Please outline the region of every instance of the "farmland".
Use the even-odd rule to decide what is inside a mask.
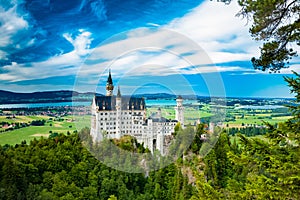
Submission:
[[[7,119],[2,116],[1,116],[0,120],[3,121],[11,123],[9,124],[22,123],[29,123],[33,121],[34,120],[44,120],[46,121],[44,125],[42,126],[29,126],[11,130],[0,133],[0,145],[10,144],[13,145],[17,143],[20,143],[25,140],[28,142],[33,139],[35,138],[39,139],[41,137],[47,137],[52,133],[62,133],[66,134],[68,132],[72,133],[72,132],[76,130],[76,129],[73,122],[71,117],[66,117],[54,119],[50,117],[44,116],[15,116],[17,117],[11,119]],[[1,129],[4,130],[4,128]]]
[[[80,108],[80,112],[87,114],[75,115],[70,114],[70,108],[58,107],[51,110],[43,108],[41,110],[35,109],[23,111],[19,109],[15,110],[10,110],[0,111],[0,145],[9,144],[13,145],[21,142],[25,140],[28,142],[34,138],[47,137],[52,133],[72,133],[76,130],[81,130],[83,127],[90,126],[90,115],[86,113],[89,109],[88,107]],[[234,105],[220,106],[218,107],[207,102],[193,105],[186,105],[184,110],[185,124],[189,124],[194,125],[196,121],[204,123],[208,123],[214,120],[221,123],[223,128],[227,129],[232,128],[259,127],[266,127],[264,121],[274,125],[287,120],[291,117],[291,115],[288,109],[283,107],[272,109],[261,107],[258,109],[254,107],[245,109],[239,106]],[[175,119],[175,113],[174,106],[163,106],[161,107],[162,116],[168,119]],[[159,106],[147,106],[147,118],[158,111]],[[45,122],[43,126],[37,126],[31,125],[32,122],[38,120],[44,120]],[[263,102],[266,104],[270,102]],[[215,116],[220,115],[220,117]]]

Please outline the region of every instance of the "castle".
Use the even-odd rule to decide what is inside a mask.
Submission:
[[[109,73],[106,85],[106,96],[95,95],[92,102],[92,108],[91,131],[90,133],[94,141],[101,141],[103,137],[112,138],[119,138],[125,135],[130,135],[135,137],[139,143],[144,144],[144,147],[149,149],[152,152],[157,149],[163,156],[165,152],[166,137],[171,136],[174,131],[175,125],[179,122],[183,128],[184,124],[184,115],[183,98],[179,95],[176,100],[177,105],[175,108],[175,120],[166,119],[162,116],[160,107],[157,112],[148,117],[147,118],[145,98],[141,98],[121,95],[120,87],[118,87],[117,95],[115,97],[113,94],[114,87],[110,70]]]

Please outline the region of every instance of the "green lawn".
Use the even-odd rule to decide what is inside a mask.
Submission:
[[[49,136],[49,131],[66,134],[68,130],[71,134],[76,128],[74,124],[74,122],[67,122],[68,117],[64,117],[65,121],[50,121],[45,124],[45,126],[31,126],[14,130],[1,133],[0,134],[0,145],[9,144],[13,145],[19,143],[21,143],[24,139],[28,142],[34,138],[47,137]],[[32,119],[28,121],[30,121],[40,119],[49,119],[49,117],[46,118],[38,116],[35,116],[27,117],[23,118],[25,120]],[[24,122],[19,118],[18,117],[19,122]]]
[[[175,119],[175,111],[173,107],[164,107],[166,108],[161,108],[161,110],[162,116],[168,119]],[[158,108],[159,107],[151,107],[147,108],[147,117],[148,117],[153,113],[157,112]]]
[[[10,123],[18,123],[22,122],[27,123],[33,121],[31,120],[45,119],[45,120],[49,119],[49,116],[39,115],[37,116],[15,116],[15,118],[8,118],[5,116],[0,116],[0,121],[2,121]]]
[[[263,123],[263,121],[268,122],[272,124],[283,122],[291,118],[291,116],[275,117],[269,118],[270,116],[270,114],[261,114],[257,115],[257,113],[255,116],[249,115],[245,115],[244,118],[239,118],[234,121],[227,122],[227,124],[233,125],[240,126],[242,123],[246,125],[247,124],[253,124],[262,125]],[[263,119],[258,119],[258,117],[262,118]]]
[[[195,109],[197,108],[190,107],[186,107],[184,111],[184,115],[186,123],[192,123],[198,119],[200,118],[212,116],[212,114],[208,112],[200,110]],[[172,107],[168,107],[166,108],[161,108],[162,116],[168,119],[175,119],[175,109]],[[153,113],[157,112],[158,107],[149,107],[151,108],[147,108],[147,114],[149,117],[151,113]]]
[[[91,125],[91,116],[87,115],[83,115],[85,116],[69,116],[69,118],[74,120],[73,125],[74,123],[74,127],[78,130],[80,130],[85,127],[90,127]]]

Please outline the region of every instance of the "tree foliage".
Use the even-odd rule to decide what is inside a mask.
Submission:
[[[242,8],[238,15],[246,18],[253,23],[249,31],[256,40],[263,41],[263,45],[260,49],[260,57],[251,59],[253,65],[255,69],[258,69],[263,71],[268,70],[271,72],[278,72],[280,69],[288,67],[289,60],[293,57],[297,56],[297,52],[294,50],[293,45],[300,46],[300,18],[299,14],[300,10],[300,0],[261,0],[257,1],[251,0],[238,0],[239,4]]]
[[[215,147],[202,161],[204,165],[203,169],[195,168],[195,173],[198,177],[196,183],[196,191],[193,195],[192,199],[202,198],[205,199],[300,199],[300,149],[299,138],[300,116],[299,114],[300,106],[291,106],[293,117],[289,120],[276,127],[269,125],[269,129],[264,138],[258,137],[248,137],[238,133],[238,141],[232,140],[224,133],[221,134]],[[300,75],[295,72],[295,77],[284,77],[291,88],[291,92],[295,93],[296,97],[296,105],[300,103]]]
[[[192,186],[186,182],[186,177],[174,163],[165,168],[154,172],[150,172],[147,177],[143,174],[122,172],[108,167],[99,161],[83,146],[78,134],[74,134],[67,136],[60,134],[53,138],[42,138],[39,140],[34,139],[28,144],[24,143],[19,145],[13,146],[0,147],[0,199],[44,199],[104,199],[102,200],[112,199],[190,199],[192,192]],[[124,145],[120,140],[118,144],[124,148],[130,147],[129,150],[135,151],[139,150],[129,145],[137,142],[128,137],[124,138]],[[89,129],[83,129],[80,134],[89,134]]]

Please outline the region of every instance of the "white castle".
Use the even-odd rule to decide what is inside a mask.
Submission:
[[[145,148],[147,148],[152,152],[156,149],[160,151],[162,155],[165,153],[165,143],[166,136],[171,136],[174,131],[174,127],[178,122],[183,128],[184,124],[184,115],[183,98],[179,95],[176,100],[177,105],[175,108],[175,120],[170,120],[162,117],[160,108],[158,108],[157,112],[148,117],[147,116],[146,106],[144,98],[133,97],[129,96],[122,96],[119,87],[116,96],[113,95],[113,90],[114,88],[110,70],[106,86],[106,96],[101,96],[95,95],[93,99],[92,106],[91,134],[94,141],[101,141],[103,137],[112,138],[119,138],[125,135],[130,135],[135,137],[139,143],[143,144]]]

